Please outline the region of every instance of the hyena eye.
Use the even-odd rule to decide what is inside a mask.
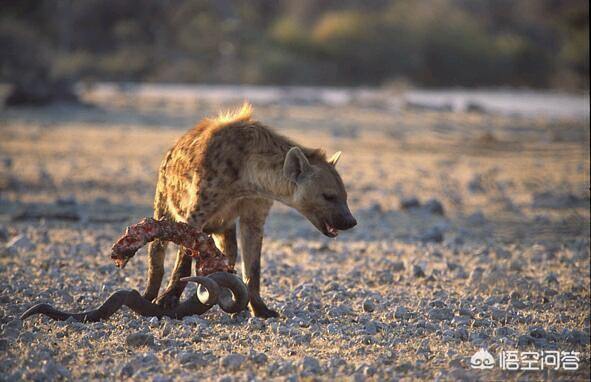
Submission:
[[[323,193],[322,195],[325,200],[329,202],[333,202],[336,201],[337,198],[336,195],[330,194],[325,194]]]

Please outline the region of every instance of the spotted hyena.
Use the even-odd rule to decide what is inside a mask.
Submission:
[[[239,219],[243,278],[249,289],[249,307],[253,314],[260,317],[272,317],[278,314],[266,306],[260,295],[260,260],[264,223],[273,202],[278,201],[296,209],[327,237],[336,237],[339,230],[348,230],[357,224],[347,205],[347,194],[341,178],[335,168],[341,152],[327,159],[323,151],[304,147],[278,134],[259,122],[252,119],[252,108],[246,103],[238,112],[212,119],[205,119],[182,136],[167,153],[160,166],[154,205],[154,218],[169,219],[188,223],[212,234],[219,249],[227,255],[230,265],[234,265],[237,255],[236,223]],[[164,272],[165,242],[156,240],[149,247],[149,277],[144,297],[166,305],[176,304],[185,286],[179,278],[190,275],[191,261],[184,248],[179,248],[172,276],[165,292],[158,296]]]

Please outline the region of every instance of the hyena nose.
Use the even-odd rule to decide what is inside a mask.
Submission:
[[[343,228],[345,230],[351,229],[357,225],[357,221],[356,220],[351,214],[350,216],[346,217],[344,221]]]

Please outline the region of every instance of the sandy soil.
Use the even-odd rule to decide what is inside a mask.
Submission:
[[[0,380],[181,380],[352,379],[356,380],[415,379],[433,380],[556,379],[588,380],[590,364],[589,119],[503,116],[490,114],[418,110],[389,110],[369,105],[342,106],[282,104],[257,106],[255,117],[302,143],[345,152],[338,166],[350,194],[350,205],[360,224],[332,241],[325,238],[295,212],[277,204],[266,226],[263,260],[263,297],[283,315],[279,319],[261,320],[244,313],[232,317],[215,308],[203,316],[178,321],[141,318],[124,309],[109,321],[91,324],[56,322],[37,316],[21,322],[17,316],[34,303],[47,301],[72,312],[96,306],[119,288],[143,289],[146,273],[144,249],[121,271],[110,262],[109,247],[127,225],[150,214],[157,167],[166,149],[197,120],[229,105],[159,100],[144,102],[124,94],[103,99],[88,97],[89,107],[60,105],[38,109],[4,109],[0,113]],[[470,369],[470,357],[481,347],[496,356],[503,350],[580,352],[579,371],[511,371]],[[169,249],[168,268],[172,265],[174,249]],[[421,206],[410,207],[415,197]]]

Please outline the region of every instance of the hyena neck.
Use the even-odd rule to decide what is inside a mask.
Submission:
[[[251,178],[254,186],[254,192],[259,196],[278,201],[283,203],[289,205],[295,190],[295,184],[286,178],[283,173],[283,158],[280,161],[274,160],[263,161],[258,163],[254,168],[254,173]]]
[[[248,163],[250,183],[256,196],[261,196],[270,199],[276,200],[285,204],[289,205],[295,190],[295,184],[288,179],[283,174],[283,164],[286,154],[289,149],[288,144],[283,147],[271,145],[272,151],[267,148],[266,152],[255,154]]]

